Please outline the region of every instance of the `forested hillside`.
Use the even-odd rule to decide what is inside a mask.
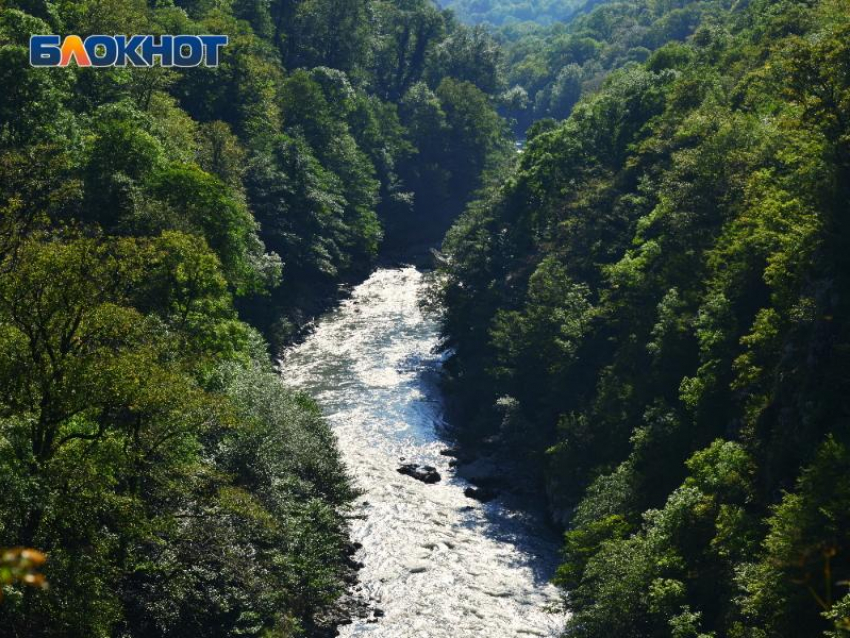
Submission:
[[[549,24],[567,21],[586,4],[586,0],[439,0],[444,7],[452,9],[463,22],[474,24],[484,24],[496,27],[524,23]]]
[[[504,50],[507,90],[501,98],[505,112],[516,121],[517,132],[522,135],[533,122],[548,118],[564,120],[583,95],[596,92],[610,72],[632,63],[644,63],[655,50],[669,43],[683,41],[694,33],[697,26],[721,21],[729,5],[715,2],[657,2],[653,0],[634,0],[626,2],[603,2],[589,3],[569,22],[559,22],[546,27],[524,25],[507,25],[497,33]]]
[[[184,1],[10,0],[0,3],[0,489],[0,547],[29,546],[45,552],[48,590],[4,585],[0,616],[0,635],[39,637],[317,636],[329,607],[346,586],[346,506],[354,496],[328,428],[311,400],[284,390],[272,368],[269,349],[260,331],[278,348],[346,283],[368,274],[381,246],[400,247],[414,239],[436,238],[507,154],[504,123],[494,110],[492,95],[501,88],[497,50],[478,51],[468,30],[427,0]],[[225,33],[231,38],[219,68],[34,69],[28,64],[30,34]],[[11,553],[0,560],[0,583],[9,584],[15,560],[39,555]]]
[[[676,3],[623,3],[597,9],[548,41],[588,45],[586,58],[565,60],[582,79],[612,67],[599,87],[587,86],[567,120],[535,125],[517,170],[467,209],[446,238],[446,347],[451,350],[448,385],[461,404],[462,435],[471,443],[496,440],[542,469],[553,514],[568,529],[560,575],[570,637],[785,638],[850,635],[850,322],[850,238],[846,216],[850,202],[850,6],[847,0],[754,0],[746,4],[708,0]],[[547,51],[528,40],[525,60],[546,59]],[[561,63],[540,63],[540,77],[551,76]]]
[[[472,31],[483,42],[491,42],[500,48],[504,71],[504,90],[499,96],[500,111],[513,122],[516,135],[522,138],[533,123],[546,119],[564,120],[583,96],[597,92],[610,72],[632,63],[644,63],[655,50],[669,43],[686,41],[700,24],[722,21],[727,6],[714,2],[657,2],[653,0],[634,0],[626,2],[615,1],[578,3],[554,14],[546,7],[523,4],[537,21],[496,21],[480,19],[462,2],[447,3],[460,19],[474,23],[485,22]],[[474,3],[476,8],[509,13],[513,7],[510,3],[496,2],[491,4]],[[554,5],[565,7],[565,2]]]

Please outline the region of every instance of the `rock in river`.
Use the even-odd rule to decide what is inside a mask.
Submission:
[[[487,502],[496,498],[497,494],[494,490],[486,488],[477,488],[469,487],[464,490],[464,495],[470,498],[483,502]]]
[[[441,476],[437,470],[431,466],[421,466],[417,464],[404,464],[397,471],[402,474],[409,476],[425,483],[431,484],[439,482],[441,480]]]

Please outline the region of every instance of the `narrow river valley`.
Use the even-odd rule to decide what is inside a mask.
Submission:
[[[497,499],[484,505],[463,495],[469,484],[455,475],[448,458],[439,454],[445,446],[443,406],[437,382],[442,359],[438,352],[438,320],[420,305],[430,277],[410,267],[398,269],[379,269],[342,304],[320,320],[313,335],[287,353],[281,367],[285,384],[315,396],[332,424],[349,471],[363,494],[354,508],[353,539],[363,545],[356,558],[364,564],[356,592],[382,611],[342,628],[342,635],[396,638],[508,638],[516,636],[558,636],[564,618],[547,610],[556,600],[556,589],[547,583],[558,561],[558,543],[554,535],[540,536],[542,527],[530,514],[511,509]],[[442,478],[437,484],[426,484],[396,471],[404,462],[436,467]]]

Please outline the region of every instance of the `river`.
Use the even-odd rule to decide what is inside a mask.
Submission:
[[[439,341],[438,318],[420,303],[430,278],[413,267],[378,269],[367,281],[355,288],[351,297],[319,320],[315,330],[306,340],[286,353],[281,365],[285,384],[311,394],[320,404],[334,430],[349,471],[364,495],[356,502],[352,536],[362,547],[356,558],[364,564],[355,593],[367,599],[383,611],[383,616],[360,619],[341,629],[341,635],[393,638],[508,638],[516,636],[557,636],[563,626],[563,616],[546,611],[557,598],[557,591],[548,582],[558,561],[558,540],[529,513],[512,509],[499,500],[483,504],[463,496],[468,483],[456,476],[440,452],[447,444],[439,437],[445,430],[443,405],[437,382],[442,359],[436,348]],[[396,472],[402,461],[436,466],[443,479],[430,486]]]

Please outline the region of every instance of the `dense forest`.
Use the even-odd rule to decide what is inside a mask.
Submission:
[[[439,0],[444,7],[452,9],[461,21],[472,24],[483,24],[497,27],[527,23],[548,24],[567,21],[586,4],[588,0]]]
[[[0,489],[0,547],[28,547],[0,555],[0,634],[35,637],[317,636],[347,577],[346,507],[354,495],[329,430],[312,400],[283,389],[270,358],[343,285],[368,274],[382,244],[388,248],[438,238],[472,194],[512,154],[493,97],[500,85],[497,48],[476,49],[480,39],[428,0],[179,1],[163,0],[6,0],[0,3]],[[218,68],[35,69],[28,65],[29,36],[52,33],[228,34],[230,40]],[[50,589],[22,588],[16,580],[42,585],[45,577]]]
[[[661,3],[644,0],[635,0],[628,2],[607,2],[588,12],[590,5],[583,5],[584,10],[567,23],[559,22],[547,27],[523,24],[506,26],[497,33],[504,52],[506,89],[500,100],[504,113],[514,120],[518,135],[523,135],[532,123],[548,118],[564,120],[583,95],[595,93],[611,71],[633,63],[645,63],[653,52],[666,44],[683,41],[694,33],[697,26],[704,22],[720,20],[726,8],[718,3],[704,2],[685,2]]]
[[[446,237],[445,289],[448,386],[461,404],[460,428],[469,445],[496,440],[541,469],[553,517],[567,529],[558,583],[563,588],[568,637],[787,638],[850,636],[850,269],[850,4],[845,0],[664,1],[634,1],[601,5],[567,25],[510,34],[508,73],[543,105],[535,115],[555,116],[531,125],[520,164],[468,208]],[[556,88],[564,75],[571,87],[568,99]]]
[[[481,26],[471,31],[483,41],[499,48],[502,62],[501,89],[497,102],[501,113],[513,123],[516,135],[522,138],[533,123],[546,119],[564,120],[583,96],[597,92],[609,73],[631,63],[645,63],[656,49],[673,42],[685,42],[703,22],[723,20],[723,13],[729,9],[717,3],[703,2],[658,3],[644,0],[625,2],[588,2],[576,4],[570,12],[563,11],[553,15],[545,6],[532,9],[537,21],[495,21],[501,28],[488,30]],[[476,18],[460,3],[446,3],[470,22],[493,22]],[[512,11],[510,3],[500,2],[486,5],[489,11]]]

